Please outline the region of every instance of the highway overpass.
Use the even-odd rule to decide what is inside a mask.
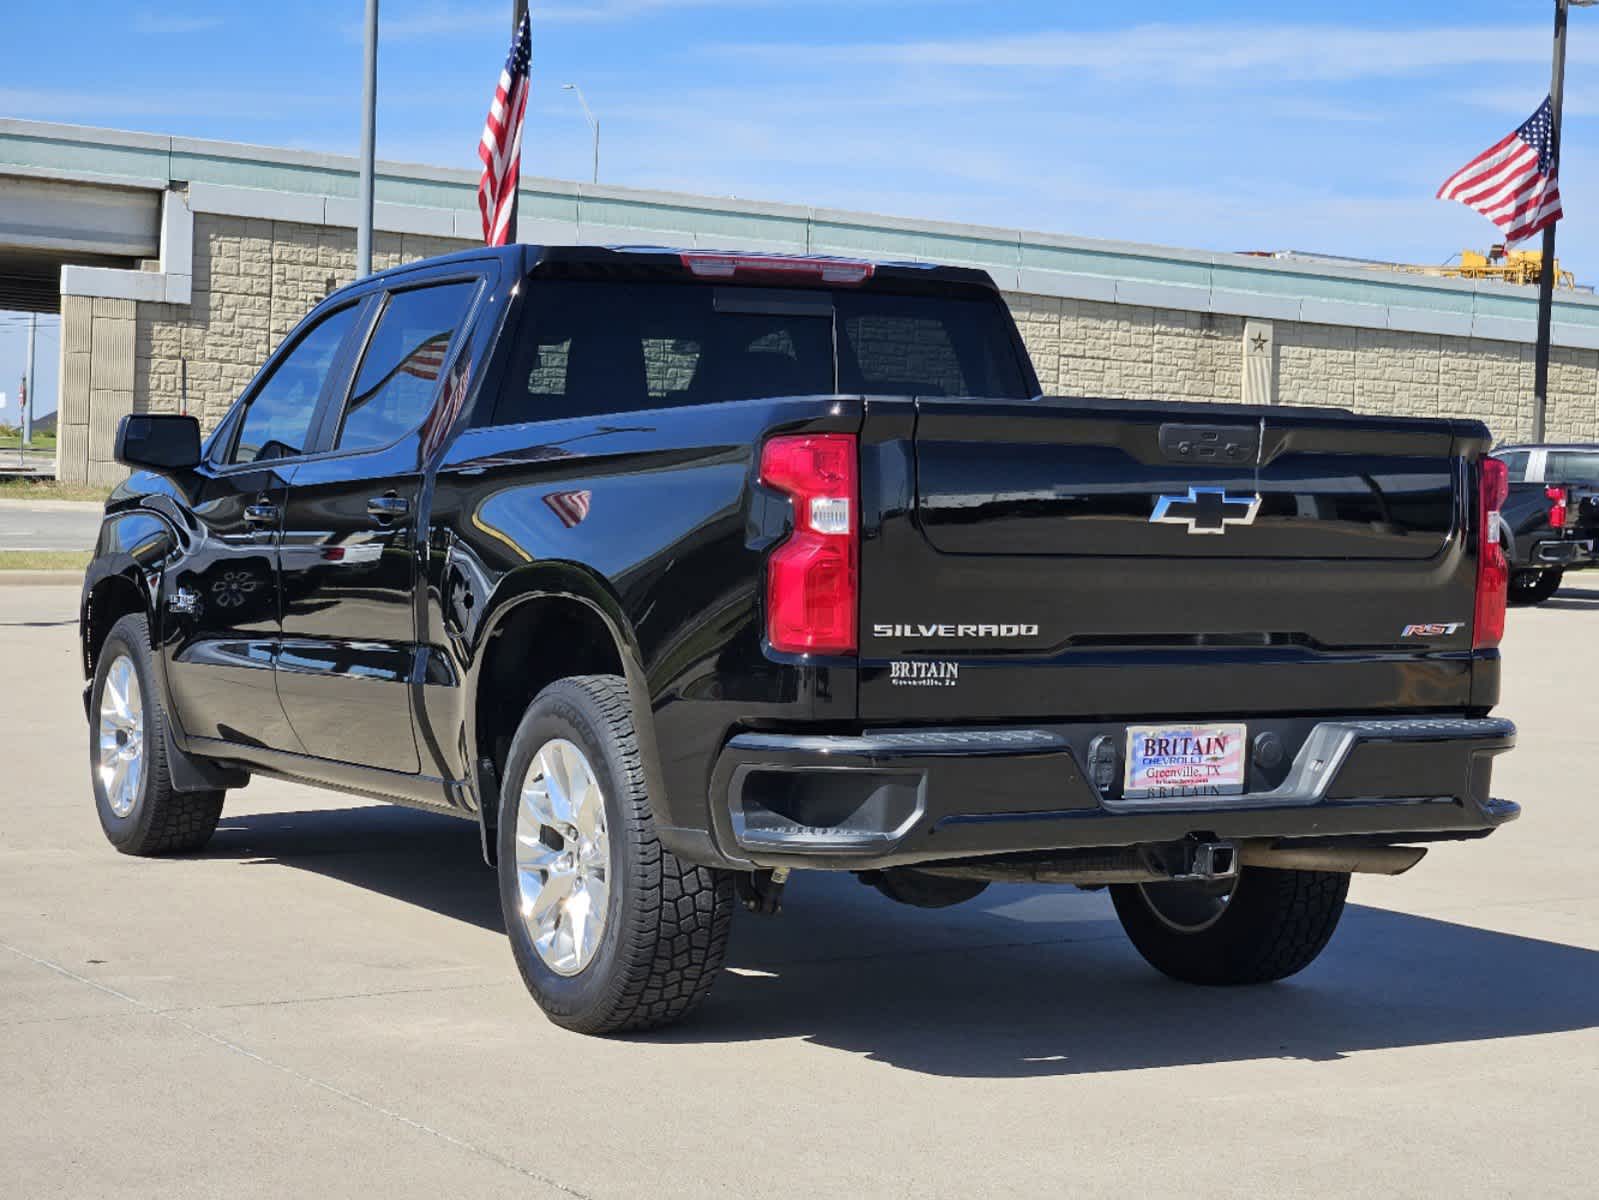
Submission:
[[[1047,390],[1224,401],[1339,404],[1365,411],[1479,416],[1505,439],[1529,431],[1535,293],[1501,284],[1434,279],[1324,263],[1294,262],[768,203],[529,178],[521,191],[521,237],[544,243],[649,243],[941,261],[984,268],[1008,294]],[[64,479],[112,480],[122,474],[109,457],[117,419],[129,411],[176,411],[184,402],[208,426],[218,420],[271,349],[316,300],[353,277],[357,176],[353,158],[152,134],[0,119],[0,308],[62,312],[59,471]],[[378,164],[375,259],[379,267],[472,244],[479,238],[475,171],[386,162]],[[1599,439],[1599,299],[1573,292],[1556,303],[1549,436]]]

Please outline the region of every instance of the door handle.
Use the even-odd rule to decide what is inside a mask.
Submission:
[[[264,501],[249,505],[244,509],[243,518],[246,524],[255,525],[270,525],[276,523],[280,514],[278,506]]]
[[[392,520],[408,513],[410,506],[408,499],[392,493],[369,498],[367,502],[367,511],[369,515],[380,521]]]

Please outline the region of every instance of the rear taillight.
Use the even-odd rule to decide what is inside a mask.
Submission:
[[[1474,648],[1492,648],[1499,644],[1504,633],[1510,569],[1500,539],[1500,511],[1508,493],[1508,470],[1505,463],[1497,459],[1483,459],[1480,468],[1478,507],[1479,547],[1473,643]]]
[[[865,261],[824,257],[799,257],[711,252],[684,252],[679,255],[683,265],[700,278],[733,279],[742,276],[852,286],[861,284],[872,278],[875,272],[875,264]]]
[[[1550,486],[1545,488],[1546,497],[1550,502],[1548,522],[1552,529],[1562,529],[1566,526],[1568,517],[1568,495],[1565,487],[1555,486]]]
[[[767,637],[774,650],[793,653],[853,654],[857,647],[858,561],[857,438],[849,433],[776,436],[764,444],[759,475],[763,484],[789,496],[793,505],[793,531],[769,556],[767,572]]]

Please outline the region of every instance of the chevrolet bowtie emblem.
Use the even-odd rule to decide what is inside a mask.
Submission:
[[[1160,495],[1150,518],[1151,523],[1186,524],[1188,534],[1224,534],[1227,526],[1246,526],[1253,523],[1261,505],[1260,495],[1237,496],[1229,495],[1222,488],[1190,487],[1185,495]]]

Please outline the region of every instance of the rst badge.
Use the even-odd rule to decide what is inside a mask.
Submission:
[[[1453,635],[1465,627],[1465,622],[1451,622],[1449,623],[1435,623],[1413,624],[1405,626],[1400,635],[1405,638],[1418,637],[1433,637]]]
[[[1190,486],[1186,495],[1162,495],[1158,497],[1149,520],[1153,523],[1184,524],[1188,534],[1224,534],[1228,526],[1245,526],[1253,524],[1261,505],[1260,495],[1231,495],[1221,488]]]

